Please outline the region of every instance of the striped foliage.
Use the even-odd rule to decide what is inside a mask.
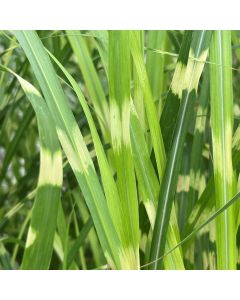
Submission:
[[[237,71],[240,62],[239,47],[240,31],[129,30],[54,30],[50,31],[0,31],[0,269],[57,269],[61,270],[96,269],[163,269],[167,270],[202,269],[238,269],[240,264],[240,240],[238,231],[240,222],[239,188],[240,140],[239,120],[240,104],[238,97],[239,75]]]
[[[36,34],[30,30],[23,32],[15,32],[16,36],[26,53],[29,59],[47,102],[50,111],[56,125],[56,128],[59,139],[66,154],[87,202],[89,209],[92,214],[96,214],[94,219],[96,228],[106,256],[108,258],[110,265],[116,265],[117,268],[121,267],[118,253],[120,244],[111,220],[104,195],[96,174],[91,158],[75,120],[69,107],[65,101],[65,97],[56,74],[53,68],[49,58],[40,41]],[[116,256],[116,260],[112,257]]]
[[[60,146],[58,141],[55,127],[52,118],[44,101],[34,87],[24,80],[18,77],[18,79],[25,93],[35,110],[38,122],[39,134],[41,147],[40,152],[40,167],[38,183],[34,205],[32,211],[31,222],[28,233],[23,260],[21,268],[24,269],[48,269],[50,264],[53,247],[54,234],[56,229],[58,209],[60,198],[60,194],[62,183],[62,156]]]
[[[150,257],[153,262],[160,256],[164,254],[167,228],[169,222],[172,204],[177,182],[178,175],[180,164],[180,158],[182,154],[187,128],[191,115],[197,90],[198,84],[205,60],[207,56],[210,40],[211,32],[205,31],[196,31],[193,37],[186,71],[183,76],[183,81],[184,85],[180,92],[183,99],[181,103],[174,133],[173,142],[166,167],[160,191],[156,220],[154,230]],[[161,266],[162,262],[155,261],[150,267],[155,269]]]
[[[130,82],[130,58],[130,33],[127,31],[119,31],[115,32],[109,31],[109,47],[111,50],[109,53],[109,82],[110,104],[110,111],[111,133],[112,144],[114,155],[114,160],[116,168],[117,183],[121,205],[120,206],[124,217],[125,229],[125,236],[124,236],[127,249],[127,255],[129,256],[130,268],[139,268],[139,262],[138,247],[139,249],[138,232],[138,211],[137,194],[133,161],[130,137],[130,111],[131,105]]]
[[[231,33],[228,31],[215,31],[213,37],[211,47],[210,58],[212,63],[211,68],[211,119],[212,131],[213,149],[214,175],[216,202],[216,207],[219,208],[226,204],[228,200],[232,198],[235,189],[234,182],[234,176],[232,162],[232,131],[233,121],[232,114],[233,106],[232,83],[232,70],[226,67],[232,65],[231,44]],[[217,263],[219,269],[236,269],[236,250],[235,246],[236,240],[235,236],[236,230],[234,220],[234,212],[232,208],[216,219],[216,224],[217,228],[216,232],[217,252],[218,252]]]
[[[60,200],[60,195],[62,184],[62,179],[63,175],[62,168],[62,155],[56,132],[55,126],[47,107],[39,92],[28,82],[9,69],[4,67],[0,67],[5,71],[10,73],[17,78],[23,90],[31,104],[36,114],[40,140],[40,166],[39,175],[35,198],[31,216],[31,220],[28,232],[21,269],[48,269],[50,264],[53,250],[53,243],[57,222],[58,208]]]
[[[66,31],[68,35],[69,40],[73,50],[76,55],[80,69],[83,75],[89,94],[91,100],[95,109],[96,115],[102,129],[104,136],[107,136],[109,129],[109,111],[104,92],[99,79],[87,47],[87,45],[84,39],[81,35],[79,31]]]
[[[163,172],[165,168],[166,160],[166,156],[162,138],[161,129],[158,122],[157,111],[152,94],[146,71],[144,64],[143,53],[141,53],[141,48],[139,44],[138,35],[138,31],[132,31],[132,54],[135,66],[138,76],[138,83],[142,90],[145,101],[145,109],[149,125],[150,132],[154,153],[156,157],[158,174],[159,176],[158,180],[161,182]],[[155,219],[157,198],[159,194],[159,188],[158,184],[153,172],[150,184],[145,172],[147,167],[151,173],[151,163],[149,160],[146,146],[136,142],[134,135],[144,134],[139,132],[141,127],[136,123],[137,119],[133,112],[131,127],[132,139],[133,146],[135,143],[134,151],[137,159],[135,165],[136,171],[140,179],[140,184],[144,178],[143,186],[142,190],[146,199],[145,204],[152,227]],[[167,240],[167,249],[172,248],[178,242],[179,236],[178,229],[176,225],[175,212],[174,206],[173,206]],[[175,252],[176,257],[171,257],[164,259],[166,264],[168,260],[168,268],[175,268],[177,264],[179,268],[184,268],[180,254]],[[145,153],[145,160],[147,163],[143,164],[142,162],[143,148]],[[144,143],[144,139],[142,139],[142,143]],[[155,188],[154,185],[154,180],[155,181]]]
[[[163,111],[161,117],[161,124],[165,146],[166,151],[168,152],[171,146],[175,124],[181,100],[182,100],[182,93],[185,87],[185,77],[188,60],[189,52],[191,44],[192,35],[192,31],[187,31],[184,35],[177,62],[171,84],[170,88]]]

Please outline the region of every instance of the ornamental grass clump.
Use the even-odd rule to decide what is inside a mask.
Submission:
[[[239,72],[240,54],[239,50],[240,32],[199,30],[195,31],[133,31],[129,30],[107,31],[2,31],[0,37],[0,209],[0,269],[135,269],[183,270],[188,269],[239,269],[239,177],[240,148],[239,109]]]

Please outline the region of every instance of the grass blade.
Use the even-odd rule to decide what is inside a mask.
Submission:
[[[209,81],[209,69],[207,68],[205,72],[199,97],[199,105],[197,110],[197,114],[195,126],[193,142],[192,144],[191,163],[189,191],[187,198],[188,206],[187,213],[188,217],[198,198],[200,181],[202,173],[201,167],[202,165],[202,154],[204,143],[204,135],[206,123],[208,107],[210,95],[209,90],[210,90]]]
[[[180,160],[182,153],[186,134],[190,118],[192,114],[194,102],[196,95],[198,84],[207,55],[211,36],[211,32],[205,31],[198,31],[194,34],[191,47],[190,56],[193,58],[200,59],[201,63],[195,60],[189,59],[187,66],[185,82],[185,87],[183,90],[183,99],[180,106],[178,117],[176,123],[176,130],[174,133],[173,145],[170,151],[168,160],[162,183],[161,184],[159,200],[155,225],[153,235],[150,259],[152,261],[156,260],[156,258],[164,254],[166,239],[166,235],[173,201],[176,188],[180,164]],[[154,269],[162,267],[162,261],[158,264],[157,262],[149,266]]]
[[[83,75],[90,97],[96,111],[96,115],[99,122],[104,136],[109,135],[109,111],[108,104],[106,100],[104,92],[97,73],[94,66],[85,41],[83,36],[82,38],[79,31],[67,31],[69,41],[76,56],[78,61],[79,66]]]
[[[151,51],[153,49],[165,50],[166,44],[167,34],[166,30],[150,30],[148,33],[148,37],[147,46],[148,50],[146,60],[146,67],[150,85],[153,97],[155,102],[158,103],[159,110],[162,111],[163,106],[163,102],[161,98],[162,94],[164,91],[164,70],[165,56],[160,55]]]
[[[49,54],[53,60],[58,66],[62,71],[69,81],[75,92],[78,98],[88,122],[92,136],[93,142],[95,148],[102,180],[107,202],[110,214],[122,244],[124,245],[125,237],[125,233],[122,219],[123,213],[116,184],[113,178],[112,173],[99,136],[93,119],[90,110],[86,101],[78,85],[74,79],[69,73],[52,54]],[[123,246],[122,252],[125,251]]]
[[[60,199],[60,194],[62,183],[62,158],[61,151],[56,132],[54,123],[53,123],[47,107],[45,103],[36,90],[31,85],[19,78],[18,78],[26,94],[33,106],[37,116],[41,147],[41,158],[39,178],[37,190],[33,208],[30,227],[28,233],[25,251],[21,267],[23,269],[48,269],[49,267],[52,254],[54,236],[56,228],[57,220],[58,207]],[[45,173],[47,169],[49,173]]]
[[[60,194],[62,183],[62,158],[61,151],[53,121],[46,105],[40,94],[32,85],[7,68],[6,70],[12,73],[17,78],[27,97],[31,103],[37,116],[40,140],[41,147],[40,154],[40,169],[37,189],[33,207],[30,226],[28,232],[24,255],[21,267],[23,269],[48,269],[50,264],[53,248],[53,243],[57,220],[58,207],[60,199]]]
[[[207,225],[213,221],[219,216],[226,211],[226,210],[234,205],[240,197],[240,193],[237,193],[234,197],[227,202],[224,206],[220,208],[216,211],[206,220],[203,223],[198,226],[187,236],[178,244],[168,252],[157,258],[153,261],[150,261],[150,262],[146,264],[141,266],[141,268],[143,268],[147,266],[149,266],[156,263],[160,261],[165,257],[172,253],[174,250],[180,246],[181,246]]]
[[[216,199],[216,209],[223,207],[234,194],[235,187],[232,163],[232,132],[233,120],[232,116],[233,106],[232,83],[232,73],[231,69],[225,66],[232,66],[231,41],[231,31],[214,31],[210,55],[211,63],[211,111],[212,133],[214,172],[214,176]],[[235,236],[236,232],[234,221],[234,211],[230,207],[224,214],[217,218],[216,223],[217,262],[218,269],[236,269],[236,250],[235,248],[236,240]]]
[[[120,243],[108,211],[106,200],[100,184],[90,156],[80,131],[70,109],[65,100],[64,94],[50,60],[39,38],[35,32],[31,31],[15,31],[16,36],[27,56],[32,66],[33,70],[45,97],[51,114],[56,126],[58,136],[64,150],[79,184],[92,216],[102,246],[106,257],[111,267],[120,268],[119,251]]]
[[[129,31],[109,31],[109,80],[110,102],[110,111],[111,133],[112,141],[117,177],[117,183],[123,215],[123,223],[125,223],[125,241],[129,257],[125,257],[129,262],[129,268],[135,269],[139,269],[139,233],[138,206],[136,186],[135,176],[130,137],[130,107],[131,103],[130,86],[131,71],[130,60],[130,36]]]
[[[143,53],[141,50],[139,39],[139,31],[131,31],[131,41],[132,45],[131,51],[134,62],[134,66],[136,70],[139,88],[142,90],[145,108],[150,129],[150,133],[152,140],[155,155],[157,162],[157,166],[160,182],[162,177],[162,173],[165,167],[166,161],[165,153],[156,109],[152,95],[143,58]],[[145,196],[149,197],[150,201],[144,202],[148,207],[147,211],[152,225],[155,218],[156,211],[153,212],[153,206],[154,208],[157,200],[152,198],[159,191],[159,187],[156,188],[157,178],[156,180],[146,177],[146,168],[153,176],[153,171],[150,166],[151,162],[146,162],[151,158],[147,158],[147,150],[145,146],[143,146],[144,140],[144,136],[138,141],[133,137],[137,135],[140,139],[142,125],[144,122],[142,118],[140,127],[136,115],[132,112],[131,129],[132,141],[136,159],[135,164],[136,169],[139,179],[144,181],[142,188],[144,191]],[[179,234],[178,232],[174,206],[173,206],[168,235],[167,240],[167,247],[171,248],[175,245],[179,238]],[[165,261],[169,268],[172,268],[175,260],[177,266],[182,269],[183,268],[183,264],[180,253],[177,252],[173,254],[176,255],[174,259],[170,257],[169,261]],[[152,179],[152,183],[146,182]],[[151,184],[155,182],[155,187]],[[145,155],[143,160],[143,154]]]
[[[142,87],[143,91],[145,107],[148,122],[150,131],[151,138],[157,165],[159,180],[161,181],[165,167],[166,157],[162,137],[161,130],[159,124],[157,112],[153,98],[145,67],[143,54],[139,46],[138,33],[137,31],[131,31],[130,35],[131,39],[131,52],[136,70],[139,77],[139,81]]]
[[[188,60],[189,53],[192,39],[192,31],[186,31],[184,35],[179,55],[173,77],[171,84],[170,90],[169,92],[162,112],[160,121],[162,132],[166,153],[168,153],[170,149],[173,137],[173,133],[175,126],[180,104],[182,97],[182,92],[185,87],[185,78]]]

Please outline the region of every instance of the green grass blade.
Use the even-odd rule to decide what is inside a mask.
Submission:
[[[190,119],[191,118],[199,80],[203,69],[204,63],[206,59],[211,36],[211,32],[207,31],[196,31],[194,34],[190,52],[190,58],[187,65],[185,80],[185,87],[182,89],[183,91],[182,101],[180,107],[176,124],[176,130],[174,133],[173,144],[170,151],[162,183],[161,184],[159,200],[155,225],[153,235],[151,250],[150,261],[155,261],[156,258],[164,254],[166,239],[166,235],[176,187],[180,165],[180,161],[183,150],[184,143]],[[157,264],[157,262],[149,266],[154,269],[162,267],[162,263]],[[201,62],[194,60],[198,58]]]
[[[60,194],[62,182],[62,156],[54,124],[46,105],[43,100],[34,88],[26,82],[19,78],[21,85],[33,106],[37,115],[40,139],[41,147],[41,160],[39,178],[37,190],[33,208],[30,227],[28,233],[25,251],[21,267],[23,269],[47,269],[49,268],[53,247],[53,241],[56,228],[58,207],[60,199]],[[45,173],[47,169],[49,173]]]
[[[182,231],[183,227],[186,222],[187,218],[187,212],[188,204],[187,197],[189,189],[189,183],[190,163],[189,154],[191,151],[191,142],[192,140],[190,136],[187,136],[183,151],[181,158],[181,163],[177,185],[175,198],[175,202],[177,209],[177,215],[180,233]]]
[[[159,124],[157,112],[151,90],[145,67],[143,54],[139,46],[138,33],[137,31],[130,31],[131,43],[131,52],[136,70],[139,77],[139,81],[142,87],[143,91],[145,108],[148,122],[150,131],[151,138],[155,156],[157,165],[159,180],[161,181],[165,167],[166,158],[165,153],[164,146],[162,138],[161,130]]]
[[[104,189],[109,210],[112,219],[120,239],[122,243],[124,243],[125,237],[125,233],[123,224],[122,219],[122,209],[120,203],[119,194],[114,180],[112,174],[110,167],[99,136],[94,121],[87,103],[77,83],[74,79],[58,60],[49,52],[48,52],[50,56],[57,65],[62,71],[69,81],[75,92],[78,98],[88,122],[90,129],[98,161],[100,171]]]
[[[157,162],[158,173],[161,180],[166,161],[165,153],[157,113],[148,79],[147,74],[139,41],[139,31],[131,31],[131,41],[132,45],[131,51],[137,75],[138,75],[139,86],[142,90],[144,102],[152,140],[155,155]],[[153,206],[154,208],[157,200],[152,197],[159,193],[159,187],[156,188],[157,179],[147,178],[145,172],[147,167],[149,174],[153,175],[153,171],[150,166],[151,162],[147,162],[150,158],[146,157],[148,156],[146,146],[143,146],[144,141],[144,137],[140,138],[141,135],[140,130],[141,126],[139,126],[137,119],[133,117],[131,127],[132,141],[134,144],[134,151],[137,158],[135,162],[136,170],[140,180],[144,180],[143,187],[144,192],[149,198],[149,202],[144,204],[150,207],[147,209],[152,226],[155,219],[156,211],[153,212]],[[171,248],[176,244],[179,239],[179,235],[175,215],[174,205],[171,217],[167,240],[167,247]],[[168,260],[166,260],[166,264],[167,268],[173,268],[174,264],[177,268],[182,269],[184,268],[180,253],[181,252],[177,252]],[[144,151],[145,155],[143,160],[141,151]],[[134,135],[138,136],[139,140],[134,139]],[[152,183],[149,183],[148,180],[152,180]],[[143,120],[140,118],[141,125]],[[155,187],[152,185],[155,181]]]
[[[159,110],[162,111],[163,103],[161,97],[164,90],[164,72],[165,56],[157,53],[152,52],[151,49],[165,50],[166,46],[167,33],[166,30],[149,30],[148,33],[147,48],[148,48],[146,60],[146,68],[152,93],[154,100],[160,108]]]
[[[74,258],[79,250],[79,249],[84,242],[89,232],[93,225],[92,219],[90,217],[83,227],[76,240],[69,250],[67,258],[67,268],[70,266],[74,259]]]
[[[145,140],[144,133],[139,120],[136,112],[132,106],[131,111],[131,138],[133,153],[134,163],[138,181],[138,185],[142,194],[142,199],[148,215],[152,229],[154,228],[155,218],[156,216],[157,202],[159,195],[160,185],[158,179],[151,161],[146,141]],[[167,252],[176,245],[180,241],[179,236],[177,222],[174,210],[173,208],[167,235],[166,250]],[[184,269],[183,261],[180,249],[178,249],[170,255],[164,259],[164,263],[165,269]]]
[[[185,78],[188,60],[189,53],[192,39],[192,31],[186,31],[184,35],[180,50],[179,56],[177,62],[171,84],[170,88],[162,113],[160,121],[163,138],[165,147],[166,153],[168,153],[170,149],[173,137],[174,130],[179,109],[180,103],[182,99],[182,92],[185,87]]]
[[[133,66],[133,80],[134,86],[132,94],[133,96],[133,102],[137,113],[141,121],[141,127],[143,128],[144,132],[146,132],[148,128],[146,117],[144,102],[144,97],[141,83],[139,79],[138,71],[134,65]],[[144,32],[142,31],[137,31],[136,37],[137,39],[138,45],[143,56],[144,54]]]
[[[215,202],[215,195],[214,176],[211,176],[207,184],[205,189],[198,200],[195,204],[189,217],[187,222],[184,227],[183,233],[183,237],[184,237],[190,233],[197,224],[201,221],[201,217],[204,210],[208,209],[209,213],[211,211],[214,206]],[[240,161],[240,127],[238,127],[234,134],[233,139],[232,147],[233,165],[233,166],[235,170]]]
[[[198,200],[195,204],[186,224],[185,224],[183,232],[183,237],[187,235],[192,231],[196,224],[198,224],[203,211],[207,206],[209,211],[214,207],[215,199],[215,193],[214,178],[215,177],[211,176],[207,184],[205,189]],[[235,170],[240,161],[240,127],[238,127],[234,134],[233,139],[232,146],[233,166]]]
[[[211,215],[210,216],[210,217],[201,224],[199,225],[187,236],[178,244],[168,252],[161,256],[160,256],[153,261],[150,262],[141,266],[141,268],[152,265],[153,264],[159,262],[169,255],[170,254],[177,248],[185,243],[190,239],[198,232],[202,229],[207,225],[213,221],[219,216],[223,214],[228,209],[234,205],[240,197],[240,193],[237,193],[234,197],[227,202],[224,206],[220,208]]]
[[[79,31],[67,31],[69,41],[75,54],[87,88],[92,102],[96,112],[96,116],[103,132],[104,137],[108,137],[106,136],[109,135],[109,109],[107,101],[100,81],[97,73],[93,64],[86,42],[82,36],[81,36]]]
[[[91,32],[94,38],[96,47],[98,50],[99,54],[101,58],[101,61],[105,70],[107,78],[108,76],[108,32],[105,30],[92,30],[91,29],[90,34]]]
[[[28,232],[21,269],[48,269],[50,264],[53,248],[53,243],[57,220],[57,215],[63,176],[62,171],[62,160],[61,149],[58,140],[56,130],[47,106],[38,91],[29,83],[9,69],[2,67],[4,70],[9,72],[15,76],[18,80],[28,99],[33,107],[37,117],[40,141],[41,148],[40,151],[40,169],[37,189],[33,207],[30,226]]]
[[[232,81],[232,71],[230,67],[232,66],[231,41],[231,31],[214,31],[210,54],[211,64],[211,115],[212,131],[214,180],[216,197],[216,208],[218,209],[227,203],[228,199],[232,198],[234,194],[234,177],[232,163],[232,146],[233,106]],[[216,221],[217,264],[218,269],[236,269],[236,230],[234,220],[234,213],[231,207],[224,214],[218,217]]]
[[[72,113],[66,102],[62,88],[48,56],[39,38],[35,32],[31,31],[15,31],[15,34],[29,60],[44,95],[51,114],[56,126],[58,136],[64,151],[73,170],[93,218],[95,227],[98,233],[99,239],[103,248],[106,257],[111,267],[120,268],[119,251],[120,243],[108,211],[107,204],[93,164],[87,148],[84,142],[83,137],[79,129]]]
[[[201,90],[199,97],[199,105],[197,110],[197,114],[193,139],[191,157],[191,166],[190,175],[189,192],[187,196],[188,208],[187,215],[189,216],[198,198],[200,181],[202,173],[201,167],[202,163],[202,158],[203,160],[202,154],[204,143],[204,137],[207,115],[208,107],[210,95],[209,76],[209,70],[207,67],[203,80]]]
[[[141,126],[141,123],[133,105],[131,108],[131,139],[133,155],[135,168],[138,181],[138,184],[141,189],[143,194],[142,196],[143,202],[146,208],[149,219],[152,227],[153,227],[155,221],[157,202],[158,197],[160,188],[160,185],[153,166],[151,161],[146,141],[145,142],[144,132]]]
[[[40,140],[41,147],[40,154],[40,169],[37,189],[32,212],[31,223],[29,228],[21,269],[48,269],[50,264],[53,247],[53,241],[56,228],[58,207],[60,199],[60,194],[62,183],[62,158],[61,151],[53,121],[45,103],[36,89],[26,81],[12,72],[11,73],[17,77],[26,95],[33,107],[37,116]]]
[[[110,103],[110,114],[111,130],[112,144],[116,168],[117,184],[123,215],[123,219],[125,234],[125,247],[129,250],[126,258],[129,262],[129,268],[135,269],[139,269],[139,227],[138,204],[134,168],[130,137],[130,108],[131,104],[130,83],[131,74],[130,37],[129,31],[109,31],[109,81]]]
[[[214,189],[214,179],[215,178],[211,177],[205,189],[195,204],[190,215],[189,216],[188,220],[185,224],[182,235],[184,237],[190,233],[199,221],[200,218],[204,210],[206,210],[206,206],[211,211],[214,205],[215,198]]]
[[[99,244],[99,240],[96,232],[94,228],[93,226],[89,233],[87,239],[87,243],[88,241],[91,251],[92,251],[94,260],[96,265],[99,266],[100,266],[107,262],[106,261],[103,256],[103,252],[101,251],[99,251],[100,246]],[[79,209],[80,216],[84,223],[86,223],[90,217],[89,212],[83,198],[80,194],[80,193],[76,191],[76,192],[73,193],[74,198]]]

